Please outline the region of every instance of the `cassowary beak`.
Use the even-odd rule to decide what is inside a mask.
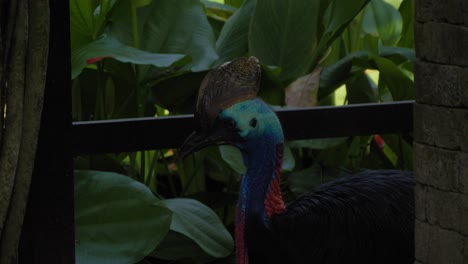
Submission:
[[[227,144],[234,145],[237,143],[242,141],[242,138],[238,135],[237,130],[222,127],[218,127],[210,131],[205,133],[196,131],[191,134],[184,142],[182,146],[179,149],[178,158],[182,159],[195,152],[205,147],[212,145],[223,145]]]

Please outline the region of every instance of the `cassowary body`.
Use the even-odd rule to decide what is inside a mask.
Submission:
[[[414,203],[413,192],[414,180],[411,173],[396,171],[369,171],[339,179],[323,185],[315,192],[304,196],[288,205],[284,204],[279,186],[284,140],[281,124],[273,111],[262,101],[255,98],[258,87],[260,68],[257,60],[252,57],[248,59],[241,58],[217,68],[204,80],[199,94],[196,117],[200,124],[199,130],[190,136],[181,149],[182,154],[189,153],[209,144],[232,144],[241,150],[247,170],[242,180],[235,220],[236,257],[238,263],[371,263],[413,263],[414,211]]]

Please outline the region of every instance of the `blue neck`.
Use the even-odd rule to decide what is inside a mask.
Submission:
[[[264,202],[269,188],[269,187],[275,176],[275,171],[277,164],[277,146],[267,140],[254,143],[252,147],[242,151],[242,153],[247,170],[242,180],[241,185],[238,204],[238,210],[241,209],[245,212],[245,218],[261,218],[265,223],[267,220]]]
[[[245,141],[237,145],[241,150],[247,170],[242,180],[236,214],[236,254],[238,263],[243,264],[248,264],[248,248],[246,236],[248,232],[245,228],[251,228],[257,231],[257,227],[264,230],[269,229],[269,224],[268,220],[271,215],[284,212],[285,208],[281,197],[281,193],[279,189],[279,175],[282,159],[283,144],[284,140],[281,125],[276,115],[270,108],[270,107],[260,100],[255,99],[241,102],[234,105],[220,113],[219,118],[229,118],[235,120],[240,135]],[[251,125],[252,120],[257,120],[256,125]]]

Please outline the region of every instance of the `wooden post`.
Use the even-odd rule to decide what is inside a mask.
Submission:
[[[37,152],[28,205],[21,241],[18,259],[20,263],[74,263],[75,259],[74,252],[74,219],[73,184],[71,142],[71,80],[70,51],[69,1],[57,0],[50,0],[50,43],[46,86],[45,91],[44,104]]]

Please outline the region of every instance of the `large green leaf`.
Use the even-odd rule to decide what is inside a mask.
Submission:
[[[101,1],[91,0],[70,0],[70,23],[71,45],[72,50],[73,50],[97,39],[104,29],[107,22],[106,16],[112,9],[116,1],[114,0],[105,0]]]
[[[92,0],[70,0],[70,20],[71,48],[73,49],[84,45],[94,40],[94,36],[93,34],[95,26],[95,20],[93,14],[95,7]]]
[[[207,149],[203,149],[194,153],[188,158],[179,161],[177,165],[180,181],[182,186],[182,190],[181,195],[188,195],[196,193],[206,191],[205,162],[208,151]]]
[[[75,212],[76,234],[76,262],[89,264],[96,263],[134,263],[140,260],[150,253],[162,240],[169,230],[171,219],[171,211],[161,204],[146,186],[123,175],[115,173],[92,171],[75,171]]]
[[[246,173],[246,168],[243,162],[242,154],[239,149],[230,145],[220,145],[219,148],[222,157],[224,161],[230,165],[232,169],[234,169],[237,173],[242,174]],[[291,151],[287,143],[284,147],[283,161],[282,166],[282,170],[289,171],[293,170],[295,166],[295,161]]]
[[[344,57],[335,63],[326,67],[321,71],[318,98],[320,100],[326,97],[341,85],[345,83],[354,73],[360,72],[365,69],[375,69],[389,71],[384,75],[396,75],[403,83],[404,87],[412,87],[408,80],[412,83],[412,81],[402,76],[403,72],[399,69],[393,68],[404,62],[413,62],[415,59],[415,55],[414,50],[406,48],[383,46],[379,48],[379,56],[372,55],[370,52],[364,51],[360,51],[352,53]],[[412,98],[412,93],[410,92],[406,95],[397,95],[398,98],[404,98],[408,99]],[[389,80],[393,85],[397,85],[393,80]],[[377,59],[380,63],[381,67],[376,63]]]
[[[187,114],[195,112],[195,102],[200,84],[207,73],[206,71],[202,72],[195,72],[187,73],[160,81],[150,82],[148,84],[151,88],[147,100],[154,105],[155,103],[165,108],[174,113],[180,114],[182,113]]]
[[[411,48],[414,48],[414,11],[415,1],[413,0],[404,0],[401,4],[399,10],[403,20],[403,27],[402,31],[401,38],[398,44],[400,46]]]
[[[198,246],[199,245],[186,236],[180,233],[171,230],[162,242],[158,246],[150,255],[157,258],[165,260],[172,260],[191,259],[196,261],[196,263],[206,263],[211,260],[213,260],[213,257],[209,255]]]
[[[248,41],[250,54],[256,56],[263,64],[280,66],[282,69],[280,76],[283,80],[290,80],[306,74],[312,61],[311,61],[316,50],[318,39],[318,33],[320,25],[319,14],[321,1],[301,0],[257,0],[257,4],[255,8],[251,22]]]
[[[284,86],[278,76],[281,70],[280,68],[276,67],[271,67],[262,64],[261,66],[262,74],[260,84],[260,89],[258,95],[261,99],[270,105],[280,105],[284,104]]]
[[[234,58],[244,56],[248,49],[248,31],[251,19],[257,0],[246,0],[237,12],[231,17],[228,20],[225,24],[216,43],[216,50],[219,55],[219,59],[217,60],[216,64],[220,64],[230,60]]]
[[[239,7],[246,1],[242,0],[224,0],[225,4],[227,4],[235,7]],[[247,1],[249,0],[245,0]]]
[[[291,150],[288,143],[287,142],[284,148],[284,152],[282,166],[282,170],[287,171],[291,171],[294,169],[295,165],[295,160]]]
[[[73,119],[82,121],[95,120],[99,120],[109,118],[113,119],[118,118],[131,118],[137,116],[137,103],[135,95],[135,88],[136,84],[132,76],[133,74],[131,64],[127,63],[123,63],[113,59],[105,59],[105,63],[106,72],[101,72],[86,68],[75,78],[74,82],[79,82],[74,89],[79,89],[79,93],[74,93],[75,97],[72,97],[75,111],[79,109],[75,104],[80,104],[81,114],[74,112],[74,116],[82,117],[79,119]],[[105,88],[98,84],[102,83],[110,78],[113,80],[115,91],[114,102],[115,106],[112,116],[108,113],[102,114],[105,104],[110,99],[105,92]],[[111,71],[106,68],[112,64],[123,66],[121,70]],[[113,67],[111,69],[117,69]]]
[[[230,5],[214,2],[207,0],[201,0],[201,1],[205,7],[205,11],[208,18],[222,22],[224,22],[238,10],[234,7]]]
[[[386,89],[388,88],[394,101],[406,100],[410,100],[414,99],[414,83],[408,76],[403,73],[401,69],[390,60],[382,57],[375,57],[374,60],[380,72],[379,87],[379,92],[381,93],[382,89],[380,89],[384,83]],[[388,97],[384,97],[380,94],[381,100]],[[383,100],[388,102],[388,99]]]
[[[220,258],[228,256],[232,251],[234,246],[232,237],[226,229],[216,214],[207,206],[193,199],[177,198],[175,199],[171,199],[163,200],[162,203],[166,205],[173,212],[173,216],[171,226],[171,230],[178,232],[188,237],[197,243],[205,252],[214,257]]]
[[[189,69],[193,71],[201,71],[210,69],[212,64],[218,57],[215,51],[215,38],[211,27],[204,12],[203,7],[199,0],[180,0],[176,1],[168,0],[153,1],[143,8],[136,9],[136,17],[132,17],[130,10],[132,1],[119,1],[117,2],[109,19],[111,22],[107,32],[127,45],[135,45],[135,38],[139,39],[138,43],[140,49],[154,53],[167,53],[186,54],[191,56],[192,60]],[[144,77],[147,69],[145,66],[141,73]]]
[[[349,146],[347,156],[345,160],[345,167],[350,168],[355,171],[359,170],[361,168],[361,164],[364,158],[368,151],[368,147],[372,138],[371,136],[358,136],[353,138]]]
[[[378,102],[377,93],[376,89],[371,85],[372,79],[371,81],[365,72],[357,73],[351,78],[346,82],[347,98],[348,104],[371,103]]]
[[[358,0],[354,1],[340,0],[332,0],[326,11],[323,20],[325,27],[324,37],[330,37],[334,35],[340,34],[349,23],[367,4],[371,0]]]
[[[325,68],[321,71],[318,98],[320,100],[324,98],[334,91],[338,87],[343,84],[350,75],[351,70],[353,65],[353,61],[356,59],[368,60],[369,56],[368,52],[360,51],[348,55],[337,62]]]
[[[338,38],[349,24],[359,13],[367,4],[371,0],[355,0],[351,1],[347,0],[332,0],[324,14],[323,21],[325,28],[324,32],[320,39],[315,56],[310,66],[311,70],[315,67],[319,60],[330,46],[336,38]]]
[[[389,46],[381,46],[379,49],[379,56],[384,57],[385,57],[391,60],[396,64],[399,64],[410,61],[409,62],[413,63],[416,61],[416,57],[414,49],[408,48]]]
[[[239,150],[236,147],[228,145],[220,145],[219,148],[221,155],[224,161],[230,165],[232,169],[234,169],[237,173],[242,174],[246,173],[246,168],[243,162],[242,155]]]
[[[122,62],[128,62],[136,64],[153,65],[157,67],[167,67],[177,63],[181,63],[187,56],[179,54],[156,54],[137,49],[123,44],[116,39],[108,36],[101,37],[102,38],[77,49],[72,52],[72,80],[87,66],[87,60],[95,58],[111,57]]]
[[[392,150],[398,157],[397,168],[404,170],[413,170],[413,149],[411,145],[400,135],[393,135],[387,134],[382,136],[386,145],[387,146],[392,149]]]
[[[364,32],[374,36],[378,36],[382,41],[383,45],[395,45],[400,38],[403,24],[402,18],[400,14],[397,9],[390,4],[385,2],[382,0],[372,0],[369,4],[365,9],[364,13],[363,28]]]

